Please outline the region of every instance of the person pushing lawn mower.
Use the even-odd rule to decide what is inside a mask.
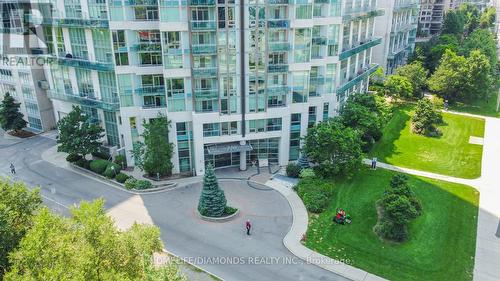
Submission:
[[[335,223],[344,225],[345,224],[349,224],[351,223],[351,219],[350,215],[346,214],[346,212],[341,208],[337,210],[337,214],[336,215],[333,219],[333,220]]]

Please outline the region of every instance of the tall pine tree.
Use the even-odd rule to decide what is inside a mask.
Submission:
[[[220,217],[224,215],[225,208],[227,203],[224,192],[219,186],[213,167],[210,163],[206,168],[203,183],[203,188],[200,197],[198,206],[198,210],[203,216],[214,217]]]
[[[16,103],[14,98],[7,92],[4,96],[4,98],[0,107],[0,126],[5,130],[13,130],[17,131],[22,129],[26,126],[27,122],[23,118],[23,114],[19,111],[20,103]]]

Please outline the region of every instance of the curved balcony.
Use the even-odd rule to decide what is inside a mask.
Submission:
[[[114,63],[112,62],[96,62],[88,60],[74,58],[68,57],[58,57],[52,56],[53,59],[56,60],[57,64],[68,66],[70,67],[81,68],[100,71],[113,71],[114,69]]]
[[[63,94],[59,93],[55,90],[48,90],[48,97],[52,99],[58,100],[65,101],[89,107],[102,109],[108,111],[115,111],[119,110],[120,105],[119,104],[119,100],[117,97],[111,98],[98,98],[86,96],[82,96]]]
[[[371,74],[378,69],[379,65],[378,64],[374,64],[369,67],[369,68],[361,70],[356,77],[350,80],[344,84],[340,86],[337,90],[337,94],[341,94],[369,76]]]
[[[361,52],[367,49],[375,46],[381,43],[382,38],[371,38],[371,39],[356,46],[352,46],[351,48],[346,48],[340,53],[339,58],[341,60],[345,59],[356,54]]]

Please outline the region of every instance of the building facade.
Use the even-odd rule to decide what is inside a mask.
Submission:
[[[414,51],[417,30],[419,11],[419,0],[378,0],[379,7],[385,10],[384,16],[375,18],[375,35],[382,38],[381,44],[377,45],[373,51],[373,61],[381,66],[384,70],[386,74],[392,74],[397,67],[406,63],[409,55]]]
[[[25,12],[30,10],[30,5],[29,1],[3,1],[0,5],[0,55],[1,59],[0,70],[0,101],[7,92],[16,99],[17,102],[21,103],[20,110],[27,122],[27,127],[34,131],[39,132],[45,131],[53,129],[56,125],[51,101],[47,97],[48,84],[42,62],[39,66],[34,58],[41,52],[40,43],[36,36],[36,32],[27,32],[26,26],[22,25],[24,21],[23,16]]]
[[[420,36],[424,37],[437,34],[440,32],[443,22],[446,11],[450,9],[451,5],[451,0],[420,0],[419,34],[419,38]]]
[[[56,120],[70,112],[72,105],[80,105],[94,122],[98,122],[106,129],[106,144],[127,155],[128,163],[134,163],[130,152],[140,139],[144,123],[162,114],[167,116],[171,122],[169,141],[174,144],[174,173],[204,174],[205,164],[212,163],[217,167],[236,166],[245,169],[247,164],[264,159],[271,164],[284,165],[299,158],[300,139],[311,125],[333,116],[349,94],[367,90],[368,76],[379,67],[372,62],[372,48],[382,41],[374,35],[374,19],[384,13],[377,8],[376,0],[352,1],[324,0],[266,0],[252,0],[241,2],[233,0],[121,0],[107,2],[96,0],[58,0],[53,2],[52,17],[44,19],[44,33],[49,46],[48,53],[58,61],[49,68],[52,77],[50,95],[54,104]]]

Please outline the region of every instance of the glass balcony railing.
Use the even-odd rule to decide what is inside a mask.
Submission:
[[[358,45],[346,48],[340,53],[339,58],[341,60],[345,59],[356,54],[381,43],[381,38],[372,38],[367,41],[363,42],[362,42]]]
[[[27,22],[46,25],[61,27],[75,27],[91,29],[94,28],[109,28],[109,22],[107,18],[98,19],[82,18],[61,18],[57,16],[47,17],[36,16],[32,14],[26,14],[25,19]]]
[[[394,6],[394,11],[400,11],[406,9],[411,9],[418,8],[419,3],[417,2],[406,1],[402,1],[400,2],[396,2]]]
[[[328,41],[328,38],[325,36],[313,36],[312,39],[312,43],[316,45],[327,45]]]
[[[189,5],[192,6],[211,6],[215,5],[216,1],[214,0],[189,0]]]
[[[409,23],[400,24],[392,28],[391,33],[392,36],[396,35],[398,33],[406,32],[410,31],[414,29],[416,30],[417,28],[417,24],[415,23],[407,22]]]
[[[359,20],[359,19],[375,17],[384,15],[384,10],[380,9],[379,8],[378,10],[376,6],[371,6],[349,7],[344,7],[344,9],[343,20],[346,21]]]
[[[388,59],[393,59],[407,50],[412,48],[412,47],[410,43],[409,45],[403,46],[395,50],[389,50],[388,57]]]
[[[81,68],[100,71],[110,71],[114,70],[114,63],[112,62],[105,63],[103,62],[95,62],[87,60],[73,58],[67,57],[53,57],[57,62],[58,64],[68,66],[70,67]]]
[[[367,68],[363,69],[362,69],[358,72],[357,76],[351,79],[347,82],[340,86],[337,90],[337,94],[341,94],[369,76],[371,74],[379,68],[378,64],[374,64]]]
[[[159,42],[139,42],[139,43],[134,45],[131,49],[132,51],[143,52],[157,52],[161,51],[161,43]]]
[[[268,29],[269,28],[289,28],[290,24],[290,21],[286,19],[269,19],[267,22]]]
[[[204,78],[213,77],[217,77],[217,67],[206,67],[204,68],[193,68],[192,71],[192,75],[197,78]]]
[[[157,6],[158,4],[158,0],[125,0],[124,2],[126,6]]]
[[[165,87],[163,86],[141,86],[143,87],[139,87],[134,90],[135,94],[142,96],[162,95],[165,95]]]
[[[268,44],[270,53],[271,52],[275,52],[288,51],[292,48],[290,48],[290,43],[286,42],[269,42]]]
[[[196,100],[208,100],[217,99],[218,97],[218,90],[216,89],[194,89],[194,96]]]
[[[291,3],[289,3],[290,1],[288,0],[267,0],[268,5],[286,5]]]
[[[269,96],[276,96],[287,95],[290,91],[291,88],[289,86],[283,85],[271,85],[267,87],[266,91]]]
[[[191,29],[194,30],[216,30],[216,24],[215,20],[194,20],[192,21],[191,22]]]
[[[330,2],[330,0],[314,0],[314,3],[317,4],[329,4]]]
[[[289,67],[288,64],[272,64],[268,65],[268,72],[271,73],[277,73],[288,72]]]
[[[55,90],[49,90],[48,93],[48,97],[52,99],[65,101],[89,107],[102,109],[108,111],[115,111],[119,109],[119,98],[100,99],[86,96],[70,95],[62,93],[59,93]]]
[[[193,44],[191,48],[192,54],[215,54],[217,53],[217,49],[216,44]]]

